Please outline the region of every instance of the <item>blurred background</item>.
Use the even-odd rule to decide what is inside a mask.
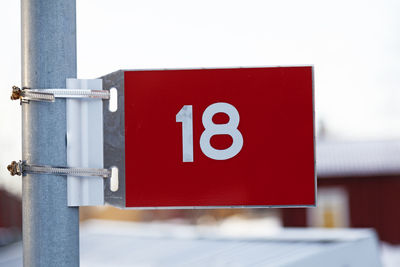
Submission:
[[[162,222],[178,225],[207,226],[236,225],[235,231],[252,228],[251,223],[259,222],[256,227],[274,229],[286,227],[359,228],[373,228],[378,236],[384,264],[391,267],[400,262],[400,215],[398,207],[400,203],[400,54],[400,2],[395,0],[353,0],[322,1],[312,0],[298,1],[292,0],[276,1],[236,0],[170,1],[152,0],[144,1],[128,0],[99,1],[77,0],[78,79],[96,78],[119,69],[238,67],[314,65],[318,191],[318,208],[267,209],[175,210],[141,211],[121,210],[108,206],[79,208],[82,223],[104,220],[138,222]],[[0,25],[2,40],[0,47],[0,248],[21,240],[21,177],[10,177],[5,167],[11,162],[21,158],[21,130],[20,105],[9,100],[12,85],[20,85],[20,1],[4,0],[0,2]]]

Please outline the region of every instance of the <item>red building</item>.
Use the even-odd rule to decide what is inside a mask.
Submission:
[[[2,189],[0,189],[0,247],[8,244],[20,239],[21,235],[22,227],[22,218],[21,199],[13,195]]]
[[[400,244],[400,141],[350,142],[330,142],[324,141],[317,143],[318,207],[311,209],[282,209],[282,217],[284,226],[344,227],[352,227],[375,228],[381,240],[396,244]]]
[[[22,225],[22,214],[21,203],[21,199],[3,189],[0,189],[0,228],[16,228],[21,229]]]

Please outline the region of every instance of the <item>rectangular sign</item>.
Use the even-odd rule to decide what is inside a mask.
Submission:
[[[315,206],[316,187],[314,145],[313,76],[312,67],[269,67],[265,68],[120,71],[103,77],[104,89],[116,88],[118,92],[118,110],[113,113],[104,108],[105,167],[118,166],[119,183],[117,192],[110,191],[109,184],[105,193],[107,202],[122,207],[140,208],[241,207],[300,206]]]

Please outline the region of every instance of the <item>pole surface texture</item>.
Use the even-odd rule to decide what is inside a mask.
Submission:
[[[67,185],[66,176],[28,174],[22,178],[23,239],[23,258],[24,266],[79,266],[79,208],[73,208],[67,207]],[[22,86],[37,89],[66,87],[66,78],[76,78],[76,4],[75,0],[21,0],[22,38]],[[58,99],[53,103],[49,103],[34,101],[22,104],[22,159],[31,164],[58,166],[66,166],[67,161],[66,148],[66,104],[65,99]]]

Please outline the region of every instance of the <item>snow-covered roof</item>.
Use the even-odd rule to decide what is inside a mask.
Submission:
[[[81,267],[94,266],[98,267],[113,266],[243,266],[344,266],[352,267],[380,266],[379,252],[375,235],[372,230],[358,229],[327,230],[319,229],[276,229],[272,231],[267,229],[259,228],[258,233],[244,230],[255,226],[250,223],[244,222],[228,227],[204,227],[159,223],[132,223],[91,221],[81,227],[80,247],[81,255]],[[22,248],[21,244],[13,246],[13,250],[7,254],[15,257],[5,256],[0,248],[0,266],[21,266],[22,260],[21,252]],[[245,232],[252,233],[248,236]],[[14,256],[19,253],[19,257]]]
[[[373,176],[396,175],[400,175],[400,141],[360,141],[356,142],[344,141],[321,141],[316,143],[316,149],[317,153],[316,158],[317,171],[318,177]]]

